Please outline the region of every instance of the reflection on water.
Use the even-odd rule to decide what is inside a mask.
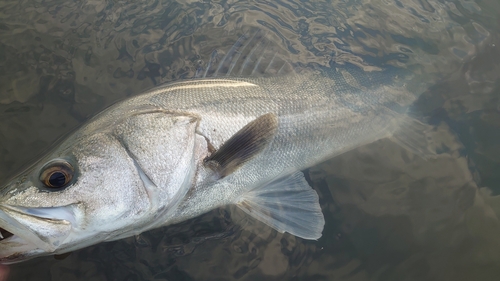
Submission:
[[[371,72],[389,65],[410,69],[434,86],[418,101],[416,111],[436,128],[441,140],[439,157],[426,162],[387,140],[383,140],[347,153],[309,170],[309,179],[319,194],[326,220],[323,236],[319,241],[305,241],[286,234],[279,234],[230,206],[181,224],[148,232],[136,237],[83,249],[62,260],[40,258],[12,267],[12,280],[268,280],[497,280],[500,273],[500,175],[500,74],[499,27],[500,5],[498,1],[369,0],[349,1],[123,1],[11,1],[0,2],[0,183],[5,180],[95,113],[114,102],[164,82],[193,76],[198,68],[205,65],[214,49],[230,47],[246,27],[257,27],[277,35],[288,54],[290,61],[305,67],[332,66],[349,62]]]

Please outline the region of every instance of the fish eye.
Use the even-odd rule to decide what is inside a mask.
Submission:
[[[56,160],[52,161],[45,165],[40,174],[40,180],[44,186],[50,189],[54,190],[58,190],[65,187],[70,183],[71,183],[74,175],[74,169],[72,165],[68,162],[64,160]]]

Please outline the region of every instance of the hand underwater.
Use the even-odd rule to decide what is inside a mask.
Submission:
[[[0,265],[0,281],[6,281],[9,273],[10,271],[9,267],[8,267],[4,265]]]

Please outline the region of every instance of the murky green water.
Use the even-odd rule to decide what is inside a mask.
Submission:
[[[355,150],[307,170],[308,178],[319,194],[326,220],[323,236],[319,241],[305,241],[286,234],[280,234],[231,207],[217,210],[182,224],[148,232],[136,237],[83,249],[62,260],[46,257],[11,266],[11,280],[498,280],[500,273],[500,135],[500,3],[496,0],[473,1],[397,0],[293,1],[98,1],[31,1],[0,1],[0,183],[5,181],[48,149],[58,139],[73,130],[98,111],[115,102],[165,82],[193,76],[198,68],[206,63],[214,49],[228,49],[248,27],[263,29],[277,36],[288,53],[290,61],[308,68],[317,65],[328,67],[348,62],[370,70],[389,65],[410,69],[433,78],[437,83],[417,102],[420,116],[434,125],[442,140],[440,156],[426,162],[385,139]]]

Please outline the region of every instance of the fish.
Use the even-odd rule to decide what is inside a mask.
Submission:
[[[305,169],[348,151],[384,138],[389,138],[422,157],[432,155],[425,135],[426,125],[407,115],[408,109],[421,93],[422,82],[395,66],[382,72],[368,72],[356,66],[347,64],[323,70],[283,71],[284,67],[269,66],[277,61],[274,56],[264,59],[250,59],[259,53],[258,49],[269,49],[267,44],[248,35],[244,40],[261,42],[252,46],[240,41],[218,63],[214,60],[211,64],[215,71],[199,71],[201,77],[166,84],[120,102],[102,111],[70,135],[40,160],[5,184],[0,190],[0,264],[11,264],[46,255],[60,255],[102,242],[117,240],[191,219],[216,208],[234,204],[250,216],[282,233],[286,232],[304,239],[315,240],[321,238],[325,221],[316,191],[311,188],[303,173]],[[253,75],[257,72],[266,74],[273,70],[275,75]]]

